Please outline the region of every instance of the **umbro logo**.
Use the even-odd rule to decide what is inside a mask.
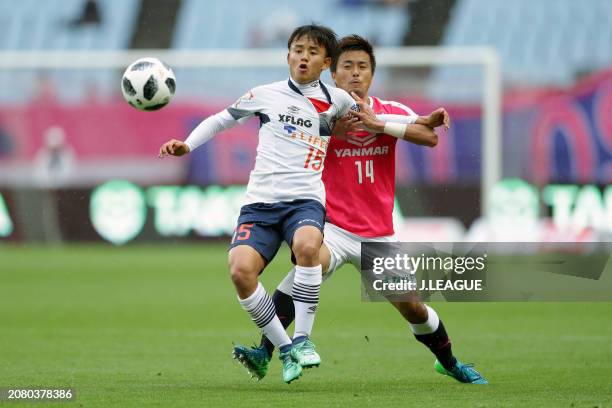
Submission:
[[[310,313],[315,313],[317,309],[317,305],[312,305],[314,306],[310,306],[308,309]]]
[[[296,106],[292,105],[290,106],[288,106],[287,109],[288,111],[293,113],[294,114],[295,114],[300,111],[300,108]]]
[[[313,88],[318,86],[319,85],[319,81],[315,81],[309,86],[313,87]]]

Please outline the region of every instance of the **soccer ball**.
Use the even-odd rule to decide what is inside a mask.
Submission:
[[[169,103],[175,92],[176,84],[175,76],[171,68],[156,58],[140,58],[130,65],[123,74],[122,81],[122,88],[123,96],[130,105],[140,110],[148,111],[152,111],[160,109]]]

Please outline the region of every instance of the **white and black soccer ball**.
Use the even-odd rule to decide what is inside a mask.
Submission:
[[[123,74],[122,81],[122,90],[124,97],[128,103],[139,110],[148,111],[152,111],[160,109],[169,103],[175,93],[176,85],[176,81],[175,76],[171,68],[156,58],[147,57],[139,59],[130,65]]]

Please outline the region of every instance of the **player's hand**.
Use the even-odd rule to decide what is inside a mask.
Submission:
[[[370,106],[363,101],[356,93],[352,92],[351,91],[351,95],[354,99],[360,110],[359,112],[354,111],[350,111],[350,115],[360,118],[358,122],[354,123],[354,125],[363,127],[369,131],[373,132],[380,133],[384,131],[384,122],[378,120],[376,116]]]
[[[427,125],[433,129],[442,126],[444,127],[444,130],[448,130],[450,127],[450,116],[444,108],[440,107],[431,113],[428,117],[428,121]]]
[[[332,132],[332,136],[341,140],[346,140],[349,133],[358,131],[359,127],[356,125],[359,121],[359,118],[351,115],[347,115],[335,122]]]
[[[159,152],[159,157],[161,158],[167,156],[182,156],[190,152],[190,148],[187,144],[181,141],[175,139],[171,139],[171,140],[165,143],[160,147]]]

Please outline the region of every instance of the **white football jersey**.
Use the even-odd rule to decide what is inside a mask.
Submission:
[[[347,92],[338,88],[326,86],[318,80],[306,85],[299,85],[289,79],[254,88],[239,99],[226,110],[237,120],[256,115],[260,121],[259,139],[255,166],[251,173],[247,189],[245,204],[260,202],[266,203],[285,202],[301,199],[313,199],[325,204],[325,190],[321,178],[328,144],[335,121],[343,116],[351,109],[357,109],[355,102]]]

